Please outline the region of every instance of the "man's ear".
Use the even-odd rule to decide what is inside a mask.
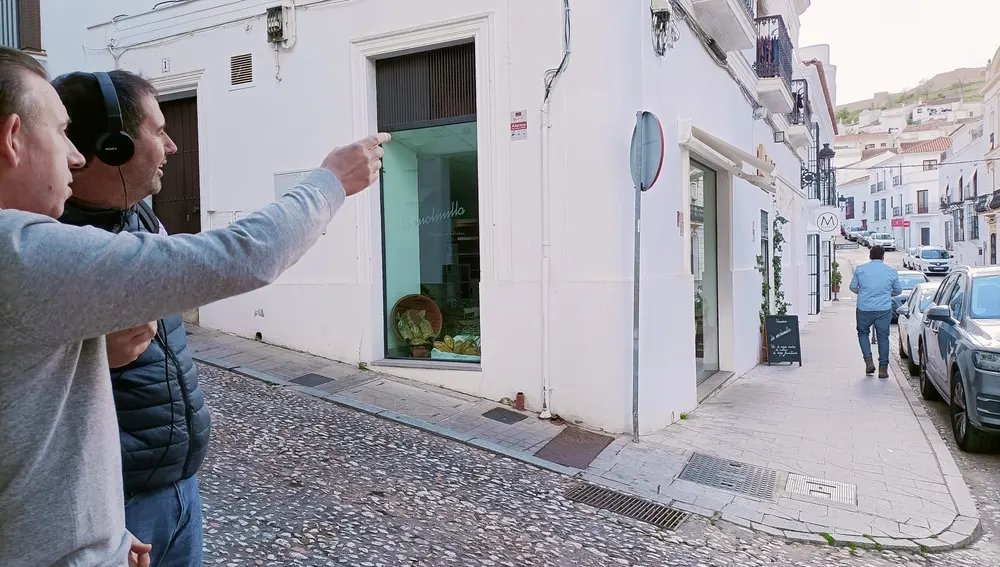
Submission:
[[[6,162],[8,166],[13,167],[19,166],[20,158],[20,153],[23,147],[21,137],[23,133],[23,125],[20,117],[16,114],[10,114],[0,125],[0,161]]]

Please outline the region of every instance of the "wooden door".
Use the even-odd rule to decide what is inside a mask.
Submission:
[[[172,234],[200,232],[200,177],[197,114],[197,100],[194,96],[160,103],[166,122],[166,132],[177,145],[177,154],[168,157],[164,172],[161,192],[153,197],[153,205],[154,211],[168,232]]]

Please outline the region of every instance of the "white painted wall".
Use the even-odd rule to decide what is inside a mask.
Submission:
[[[345,143],[369,131],[374,115],[362,113],[358,67],[352,67],[352,42],[462,18],[489,16],[487,37],[479,58],[484,79],[479,114],[480,184],[483,278],[481,286],[483,353],[482,371],[385,368],[389,372],[496,400],[523,390],[530,408],[540,407],[540,283],[541,255],[539,110],[544,72],[558,64],[561,54],[562,11],[558,3],[512,3],[501,0],[438,0],[412,4],[386,0],[319,4],[298,12],[298,42],[292,51],[279,54],[281,82],[277,81],[274,55],[265,41],[261,3],[202,0],[195,5],[118,19],[115,26],[92,26],[85,41],[98,46],[108,35],[119,44],[117,65],[159,80],[162,58],[171,58],[171,75],[201,72],[198,85],[203,227],[209,227],[209,211],[251,211],[273,200],[273,173],[313,167],[333,144]],[[667,150],[659,184],[643,196],[641,418],[644,433],[660,429],[697,404],[694,376],[693,284],[687,251],[688,236],[677,228],[676,215],[688,212],[687,152],[678,145],[678,122],[683,118],[754,155],[760,142],[785,178],[798,188],[799,162],[790,149],[774,142],[770,126],[751,118],[751,108],[733,78],[717,65],[684,24],[677,47],[661,60],[650,49],[648,2],[633,0],[624,4],[590,4],[573,10],[573,57],[552,98],[552,411],[610,431],[627,431],[631,422],[633,195],[627,151],[637,109],[653,110],[663,122]],[[383,353],[381,243],[378,190],[350,200],[315,248],[273,286],[202,308],[201,324],[245,336],[260,332],[266,341],[353,363],[380,359]],[[759,353],[758,315],[760,280],[754,261],[759,251],[760,209],[771,211],[771,196],[748,183],[720,173],[721,336],[723,369],[742,374],[756,365]],[[789,281],[804,281],[805,199],[794,193],[785,207],[796,216],[786,228]],[[248,52],[254,55],[255,86],[229,90],[229,56]],[[507,130],[511,110],[528,109],[529,140],[510,143]],[[134,2],[105,0],[89,10],[95,23],[134,8]],[[116,65],[110,55],[91,51],[84,65],[104,69]],[[802,286],[788,294],[794,309],[806,313]]]
[[[88,35],[84,24],[94,15],[88,2],[82,2],[78,0],[40,0],[42,41],[47,53],[46,66],[50,76],[54,77],[64,73],[80,70],[98,70],[96,69],[86,69],[86,43]],[[104,43],[98,43],[97,48],[103,47]]]

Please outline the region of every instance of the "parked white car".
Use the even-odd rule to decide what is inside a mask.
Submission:
[[[908,369],[911,375],[920,375],[919,360],[914,360],[913,345],[918,344],[923,325],[923,315],[925,311],[933,302],[934,296],[941,282],[934,281],[917,284],[910,294],[908,300],[897,309],[898,323],[897,328],[899,340],[899,350],[901,357],[907,360]]]
[[[915,249],[911,247],[903,249],[902,263],[903,269],[911,269],[912,265],[914,251]]]
[[[868,239],[870,246],[880,245],[886,250],[896,250],[895,238],[891,235],[886,233],[873,233]]]
[[[949,273],[956,265],[956,261],[944,247],[936,246],[922,246],[917,249],[917,253],[914,255],[913,268],[928,275],[934,274],[945,275]]]

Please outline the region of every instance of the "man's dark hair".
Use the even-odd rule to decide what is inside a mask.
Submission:
[[[52,83],[68,112],[70,119],[70,124],[67,130],[68,137],[89,163],[95,154],[96,146],[99,137],[108,130],[108,118],[104,99],[97,78],[91,73],[76,72],[58,76]],[[122,120],[125,131],[134,137],[138,135],[138,128],[144,117],[142,103],[145,96],[157,97],[156,89],[149,81],[133,73],[122,70],[115,70],[107,73],[116,90],[122,113]]]
[[[34,74],[46,80],[48,79],[47,73],[40,63],[32,56],[20,50],[0,46],[0,120],[4,119],[13,114],[21,116],[22,120],[26,120],[30,117],[34,106],[25,86],[25,80],[26,74]]]
[[[885,252],[884,248],[880,245],[875,245],[871,247],[870,254],[870,260],[883,260]]]

